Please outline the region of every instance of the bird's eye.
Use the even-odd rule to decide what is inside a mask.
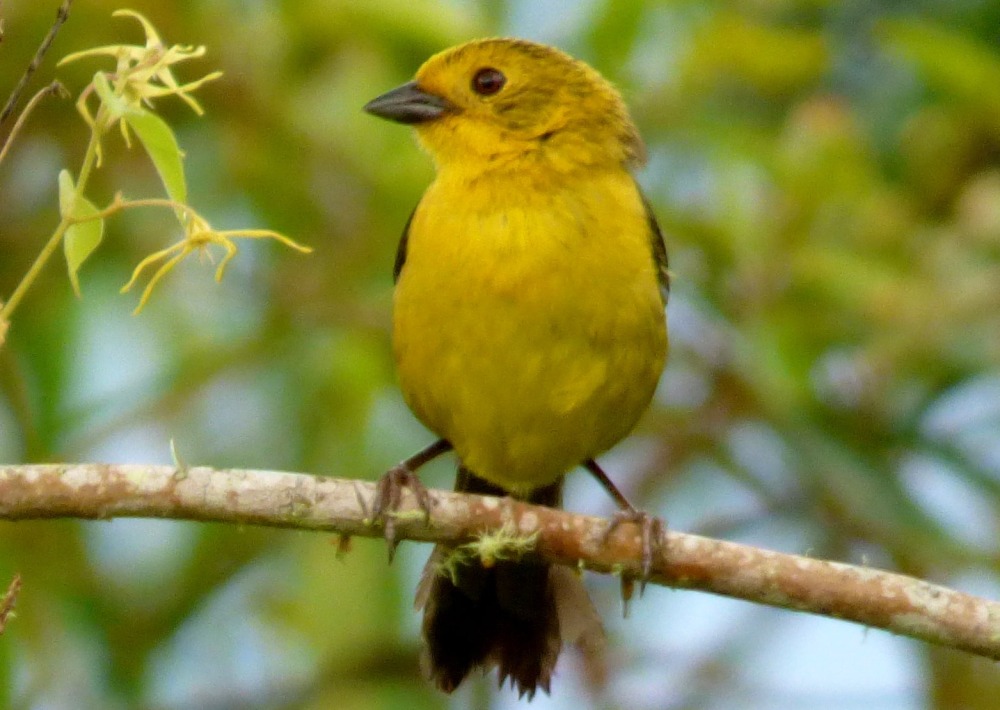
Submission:
[[[506,82],[506,78],[503,73],[498,70],[491,68],[482,68],[474,76],[472,80],[472,87],[475,92],[483,96],[490,96],[499,92],[504,86]]]

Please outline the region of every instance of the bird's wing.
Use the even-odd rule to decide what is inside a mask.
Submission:
[[[393,270],[393,284],[397,282],[406,260],[409,232],[412,221],[419,205],[418,203],[409,216],[405,224],[397,249]]]
[[[668,300],[670,288],[670,277],[668,257],[663,236],[650,203],[644,194],[640,191],[640,195],[644,206],[649,232],[649,239],[663,303],[665,307]]]

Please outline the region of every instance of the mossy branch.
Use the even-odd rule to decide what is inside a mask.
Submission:
[[[0,466],[0,519],[15,520],[55,518],[108,519],[118,517],[141,517],[259,525],[372,537],[383,534],[369,520],[375,486],[370,482],[266,471],[134,465],[69,464]],[[652,584],[705,591],[776,607],[846,620],[1000,661],[1000,602],[987,600],[907,576],[870,568],[772,551],[678,532],[666,532],[653,566]],[[467,543],[483,532],[514,528],[522,537],[537,535],[537,552],[550,561],[603,573],[638,573],[642,546],[638,527],[624,523],[605,541],[610,521],[509,500],[435,490],[430,492],[433,511],[429,525],[417,514],[413,497],[407,494],[396,524],[397,538],[431,542]]]

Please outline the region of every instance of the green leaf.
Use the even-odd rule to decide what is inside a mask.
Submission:
[[[186,184],[182,162],[183,154],[169,125],[155,114],[144,110],[127,112],[124,118],[130,127],[135,131],[155,166],[168,195],[175,202],[186,204],[187,199]]]
[[[77,296],[81,295],[78,274],[79,269],[100,243],[103,237],[104,219],[93,217],[100,212],[95,205],[84,197],[77,195],[72,178],[68,170],[63,169],[58,175],[60,212],[63,218],[73,221],[66,230],[63,239],[64,250],[70,281]]]
[[[59,172],[58,179],[60,216],[65,218],[71,215],[73,205],[75,201],[75,187],[72,176],[66,168]]]

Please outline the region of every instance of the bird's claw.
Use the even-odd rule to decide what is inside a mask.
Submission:
[[[416,474],[404,464],[398,464],[387,471],[377,480],[372,512],[372,523],[383,525],[384,535],[388,548],[389,562],[393,560],[398,541],[396,537],[396,514],[401,504],[403,487],[408,487],[413,493],[424,515],[425,521],[429,520],[431,504],[429,493]]]
[[[619,526],[625,523],[634,523],[640,527],[641,537],[641,573],[639,577],[639,592],[641,597],[651,576],[654,557],[661,551],[665,525],[662,519],[640,510],[633,508],[629,508],[615,512],[604,536],[605,544]],[[623,574],[621,578],[622,582],[622,600],[627,604],[632,595],[632,591],[635,579],[631,575]]]

